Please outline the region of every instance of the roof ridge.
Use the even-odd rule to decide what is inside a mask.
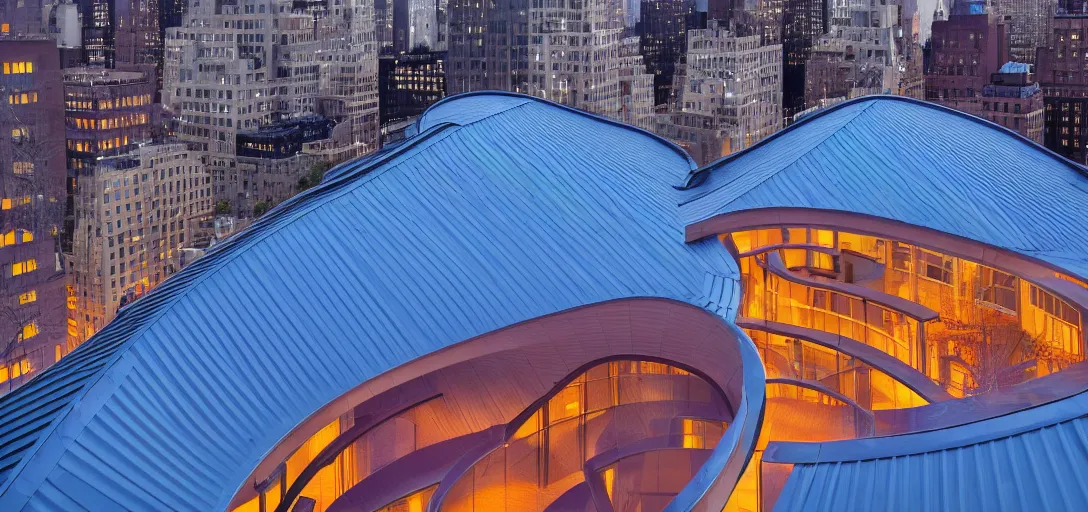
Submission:
[[[523,98],[530,101],[502,110],[465,124],[468,125],[501,113],[506,112],[533,102],[556,108],[643,135],[665,146],[686,160],[689,166],[689,173],[693,173],[698,169],[698,165],[688,152],[672,141],[651,131],[607,117],[603,115],[569,106],[550,100],[526,94],[497,90],[481,90],[461,93],[452,96],[448,96],[429,106],[426,111],[417,118],[416,125],[417,129],[421,127],[423,119],[430,111],[444,104],[461,98],[479,96],[497,96]]]
[[[787,164],[780,166],[780,168],[761,180],[753,184],[730,200],[720,206],[724,207],[739,199],[748,192],[758,187],[792,167],[798,161],[819,148],[829,140],[834,137],[872,107],[877,102],[871,102],[861,109],[840,126],[827,135],[810,149],[799,155]],[[735,182],[735,180],[731,180],[717,187],[705,191],[680,203],[681,206],[688,204],[714,192],[726,187]],[[728,162],[722,161],[723,165]]]

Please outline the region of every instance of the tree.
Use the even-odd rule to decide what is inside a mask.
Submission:
[[[215,207],[215,213],[219,215],[226,215],[231,213],[231,203],[227,200],[217,200]]]
[[[258,218],[268,211],[270,208],[270,204],[264,201],[260,201],[255,204],[253,211],[253,217]]]
[[[331,162],[325,160],[321,160],[312,164],[308,173],[299,178],[297,192],[301,192],[320,184],[325,174],[332,166]]]
[[[1061,351],[1053,351],[1041,337],[1032,335],[1021,327],[1020,320],[1014,312],[979,301],[961,300],[959,315],[952,311],[942,311],[943,329],[931,335],[941,355],[942,366],[949,365],[948,369],[941,370],[942,382],[946,385],[950,383],[952,365],[966,370],[970,378],[965,382],[963,391],[967,394],[979,394],[991,392],[1021,382],[1023,375],[1017,371],[1017,365],[1034,363],[1040,365],[1063,365]]]

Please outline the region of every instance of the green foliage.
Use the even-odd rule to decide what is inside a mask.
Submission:
[[[263,201],[259,201],[254,205],[253,214],[253,218],[258,218],[268,211],[272,206],[268,203]]]
[[[215,213],[223,215],[230,214],[232,210],[230,202],[226,200],[220,200],[216,202],[215,209]]]
[[[318,185],[322,181],[324,174],[333,166],[330,162],[323,160],[314,163],[311,167],[308,173],[299,178],[297,189],[299,193],[305,190]]]

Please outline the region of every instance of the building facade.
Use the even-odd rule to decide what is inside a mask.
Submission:
[[[420,115],[432,104],[446,96],[446,64],[447,60],[445,52],[421,52],[381,58],[379,62],[379,79],[380,117],[382,126]]]
[[[523,5],[512,3],[492,4],[457,0],[449,4],[450,51],[447,66],[447,86],[449,94],[494,89],[531,95],[615,119],[625,117],[625,98],[645,98],[643,94],[625,94],[624,85],[643,82],[621,79],[621,75],[646,73],[644,69],[626,70],[621,65],[632,63],[630,46],[635,40],[626,37],[621,12],[615,3],[607,0],[568,3],[538,2]]]
[[[1029,65],[1010,62],[1004,65],[992,77],[991,82],[983,87],[981,116],[1012,130],[1039,144],[1043,144],[1044,103],[1042,90],[1029,71]]]
[[[216,199],[225,202],[234,216],[250,220],[259,195],[253,194],[264,180],[259,167],[243,165],[239,160],[237,142],[240,135],[278,126],[297,118],[318,115],[344,126],[336,131],[341,136],[320,146],[320,154],[337,162],[375,150],[378,144],[378,90],[377,45],[374,38],[373,4],[356,0],[335,8],[323,4],[305,5],[278,0],[243,6],[211,3],[190,6],[184,25],[167,31],[163,102],[177,120],[177,138],[208,154]],[[296,180],[308,167],[291,170]]]
[[[694,18],[695,2],[690,0],[643,0],[640,9],[640,19],[636,29],[640,36],[640,50],[648,73],[652,74],[654,79],[654,105],[668,105],[670,98],[675,98],[673,88],[677,65],[682,66],[687,50],[686,38],[688,30],[703,28],[696,26],[689,26]]]
[[[712,20],[707,29],[689,31],[687,64],[680,88],[679,110],[659,117],[656,132],[684,147],[698,163],[703,164],[751,146],[779,130],[783,125],[782,102],[782,45],[763,45],[761,35],[738,36]]]
[[[1088,82],[1081,62],[1088,47],[1084,40],[1088,34],[1088,17],[1081,15],[1071,16],[1057,16],[1053,22],[1053,37],[1048,47],[1039,50],[1036,76],[1043,90],[1044,102],[1044,142],[1046,147],[1079,163],[1088,163],[1088,133],[1083,128],[1088,121]]]
[[[818,43],[820,38],[829,32],[831,19],[830,2],[823,0],[786,1],[784,5],[782,46],[784,58],[782,76],[783,98],[783,114],[787,119],[806,108],[805,84],[806,78],[806,64],[811,55],[813,47]]]
[[[45,38],[12,40],[0,38],[0,128],[3,132],[0,142],[0,306],[0,395],[20,386],[68,353],[70,348],[64,336],[65,299],[63,269],[59,267],[58,241],[63,213],[65,182],[64,159],[63,88],[57,48],[54,41]]]
[[[925,99],[972,114],[978,113],[981,107],[981,97],[983,88],[1004,63],[1008,62],[1008,52],[1006,26],[997,16],[988,12],[981,2],[962,2],[955,5],[947,20],[935,19],[932,28],[930,67],[926,72],[925,83]]]
[[[214,206],[211,191],[211,179],[199,154],[177,143],[139,146],[128,153],[100,158],[93,175],[81,179],[79,199],[81,208],[76,224],[77,239],[74,253],[69,259],[72,295],[69,327],[78,343],[84,342],[113,319],[120,309],[142,296],[180,268],[181,250],[207,238]]]

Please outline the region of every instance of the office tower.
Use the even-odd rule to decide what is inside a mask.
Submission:
[[[63,213],[65,183],[64,124],[61,71],[56,43],[45,37],[0,39],[0,214],[0,394],[7,393],[58,360],[71,348],[65,341],[65,292],[57,240]]]
[[[991,81],[991,77],[1009,59],[1005,33],[1006,25],[996,16],[987,10],[981,1],[969,2],[957,2],[944,21],[936,14],[932,29],[930,65],[925,78],[925,99],[976,115],[981,107],[982,88]]]
[[[994,13],[1007,24],[1008,50],[1010,59],[1016,62],[1027,63],[1034,63],[1037,48],[1048,46],[1052,22],[1058,3],[1054,0],[994,0],[992,4]]]
[[[447,87],[450,94],[485,89],[497,89],[528,94],[613,118],[622,118],[624,109],[620,77],[625,45],[624,28],[616,3],[606,0],[592,0],[569,3],[534,2],[530,5],[522,5],[518,2],[493,4],[462,0],[455,0],[449,4],[450,34]]]
[[[678,102],[680,109],[658,119],[656,131],[685,148],[699,164],[704,164],[753,145],[781,128],[783,124],[782,105],[782,45],[764,45],[762,35],[738,36],[711,20],[707,29],[689,31],[686,72],[678,89],[682,93]]]
[[[137,243],[151,233],[136,232],[134,219],[138,214],[142,222],[143,210],[120,212],[105,223],[102,208],[105,200],[102,175],[117,165],[105,165],[107,159],[129,154],[152,141],[155,82],[153,76],[146,72],[106,70],[99,68],[72,68],[64,71],[64,95],[68,176],[64,226],[61,247],[65,257],[68,291],[68,342],[73,347],[85,341],[107,323],[116,312],[118,287],[127,286],[127,269],[110,271],[100,266],[101,257],[96,251],[108,240],[111,247]],[[145,195],[151,194],[144,186]]]
[[[421,114],[432,104],[444,97],[446,89],[445,78],[446,57],[444,52],[421,52],[409,53],[393,57],[382,57],[379,62],[379,88],[381,124],[384,128],[387,124],[407,121]]]
[[[829,0],[785,0],[783,7],[783,24],[782,41],[784,62],[782,71],[783,89],[783,113],[788,119],[805,108],[805,65],[810,56],[813,45],[830,30]]]
[[[207,3],[191,4],[184,25],[167,31],[163,101],[178,120],[177,138],[207,153],[216,199],[243,222],[254,217],[260,211],[292,195],[294,188],[275,184],[293,184],[318,161],[339,162],[377,149],[378,133],[377,43],[374,38],[374,5],[363,0],[351,0],[340,5],[302,4],[283,0],[267,1],[243,5]],[[238,145],[244,140],[251,143],[269,137],[278,144],[299,146],[297,151],[269,147],[243,152]],[[329,130],[322,119],[336,125]]]
[[[674,76],[677,66],[682,64],[687,48],[686,40],[688,30],[695,27],[688,27],[687,21],[691,19],[695,9],[695,2],[691,0],[643,0],[640,9],[640,19],[637,30],[641,37],[641,51],[647,72],[654,76],[654,105],[665,105],[673,95]]]
[[[1049,47],[1040,49],[1037,56],[1038,67],[1037,76],[1043,91],[1045,108],[1044,121],[1044,142],[1046,147],[1072,160],[1082,164],[1088,162],[1088,113],[1088,88],[1085,84],[1084,77],[1083,57],[1088,49],[1085,39],[1088,34],[1088,16],[1081,14],[1056,16],[1053,21],[1053,35]]]

